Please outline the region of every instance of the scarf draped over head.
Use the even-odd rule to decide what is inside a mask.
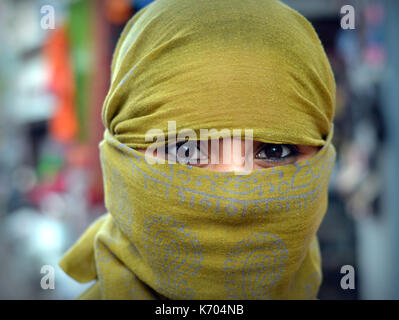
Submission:
[[[311,299],[316,297],[321,281],[320,253],[316,233],[326,211],[328,182],[335,158],[335,150],[332,143],[335,96],[335,82],[328,59],[312,26],[302,15],[276,0],[157,0],[135,14],[122,32],[113,57],[111,85],[103,107],[103,120],[106,128],[103,140],[100,145],[107,213],[94,222],[62,259],[60,265],[67,274],[80,282],[97,281],[80,298],[127,299]],[[188,128],[199,134],[200,129],[230,129],[253,129],[253,140],[269,143],[296,144],[322,147],[309,161],[253,171],[242,177],[230,172],[221,173],[177,163],[149,163],[144,155],[134,149],[148,147],[154,141],[146,141],[146,135],[150,129],[157,129],[171,139],[167,121],[176,121],[175,133]]]

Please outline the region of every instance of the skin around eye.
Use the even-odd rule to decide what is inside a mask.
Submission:
[[[299,145],[279,144],[272,144],[255,141],[253,143],[253,170],[290,164],[309,159],[317,153],[320,147]],[[190,143],[182,142],[166,147],[164,152],[155,153],[154,156],[163,159],[168,159],[168,154],[175,158],[178,162],[216,171],[232,171],[232,166],[228,164],[224,164],[222,160],[216,164],[210,162],[206,163],[200,163],[201,159],[211,158],[212,152],[216,152],[211,147],[211,141],[190,141]],[[223,140],[219,139],[219,153],[223,148]],[[146,149],[137,149],[137,151],[145,153]],[[244,154],[244,147],[240,154]],[[181,161],[184,158],[190,161]],[[235,155],[229,154],[232,158]],[[188,153],[191,149],[191,155]],[[245,146],[245,142],[241,144]]]
[[[254,165],[255,169],[266,168],[290,164],[292,164],[309,158],[316,154],[319,148],[315,147],[303,146],[299,145],[277,144],[266,144],[257,142],[258,147],[254,157]]]

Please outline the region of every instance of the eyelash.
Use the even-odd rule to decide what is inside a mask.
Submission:
[[[187,141],[183,141],[181,142],[177,142],[179,143],[172,144],[172,148],[174,148],[176,152],[177,152],[177,151],[183,144],[187,143]],[[167,155],[169,151],[168,147],[170,146],[167,144],[165,144],[165,152]],[[197,143],[197,147],[198,151],[200,151],[199,147],[200,145],[198,141]]]
[[[255,154],[255,159],[268,162],[283,162],[293,158],[299,155],[300,153],[297,147],[293,145],[285,144],[271,144],[265,143],[260,146]],[[272,146],[285,147],[289,149],[289,155],[279,158],[271,158],[267,159],[263,158],[258,158],[259,153]]]

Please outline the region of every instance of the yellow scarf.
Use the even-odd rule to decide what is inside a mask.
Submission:
[[[66,254],[59,264],[65,272],[79,282],[97,281],[81,298],[88,299],[315,299],[321,282],[320,255],[316,233],[326,211],[328,182],[336,153],[332,144],[335,84],[329,63],[317,36],[309,22],[297,12],[275,0],[157,0],[137,13],[126,26],[117,45],[112,64],[112,83],[102,111],[107,130],[100,145],[106,204],[109,213],[98,219]],[[147,131],[155,128],[167,133],[167,120],[176,120],[176,132],[188,127],[197,132],[201,129],[252,129],[256,140],[268,143],[284,143],[323,146],[312,159],[293,164],[253,171],[246,175],[238,176],[232,172],[221,173],[177,163],[149,163],[143,154],[132,149],[149,146],[153,141],[144,141]]]

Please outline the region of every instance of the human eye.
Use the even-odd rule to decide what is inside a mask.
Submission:
[[[297,147],[293,145],[285,144],[276,144],[264,143],[259,147],[255,153],[255,159],[256,159],[271,163],[284,163],[294,161],[300,153]]]
[[[207,160],[208,156],[206,150],[200,141],[192,140],[188,140],[190,141],[185,141],[179,142],[169,146],[170,145],[165,145],[165,153],[178,161],[176,162],[187,164],[187,163],[192,164],[199,164],[201,160]]]

